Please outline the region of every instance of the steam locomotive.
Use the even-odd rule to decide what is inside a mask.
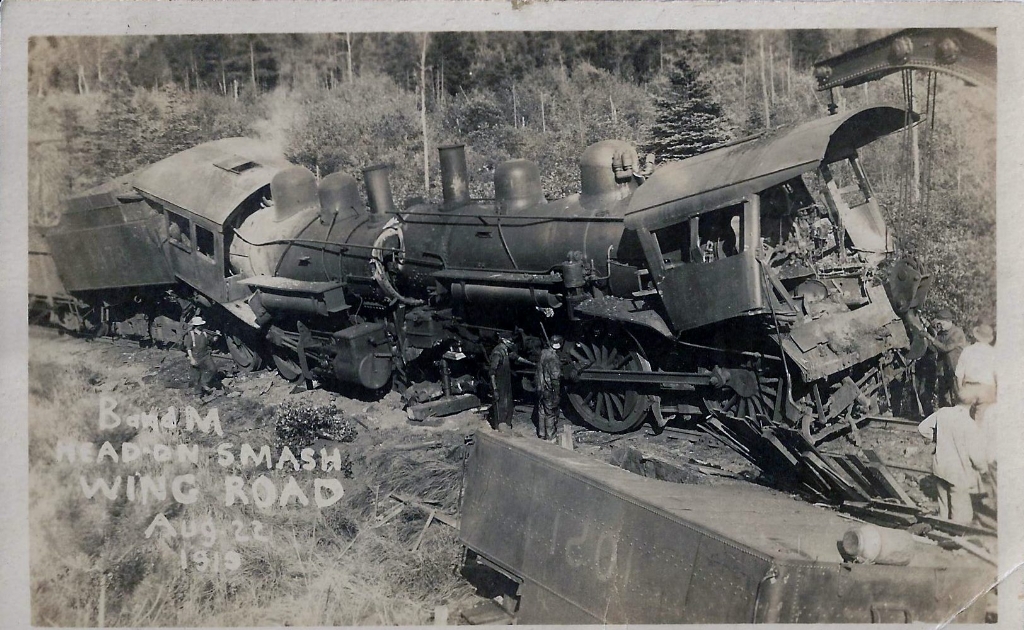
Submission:
[[[33,313],[71,330],[177,343],[190,316],[200,309],[240,369],[251,370],[270,359],[285,378],[331,381],[377,392],[427,366],[469,373],[480,370],[499,333],[513,336],[523,373],[551,334],[565,336],[564,360],[574,378],[565,383],[567,407],[590,427],[609,432],[632,431],[649,419],[658,429],[673,420],[696,422],[766,470],[787,471],[819,496],[849,496],[848,480],[818,453],[814,445],[883,407],[911,341],[900,315],[908,301],[879,277],[879,265],[893,257],[893,242],[863,167],[858,150],[909,123],[906,110],[873,106],[761,134],[655,169],[626,142],[608,139],[588,147],[580,157],[580,194],[552,201],[544,198],[537,164],[520,158],[496,165],[493,199],[471,199],[463,146],[439,148],[443,201],[395,206],[385,165],[363,170],[366,204],[354,177],[338,172],[320,179],[254,140],[234,137],[197,146],[67,200],[60,224],[48,230],[32,259]]]

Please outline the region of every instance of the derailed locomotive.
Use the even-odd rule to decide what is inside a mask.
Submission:
[[[848,480],[817,454],[813,444],[884,404],[909,339],[878,275],[878,264],[892,255],[892,241],[858,154],[859,149],[905,126],[909,118],[903,109],[872,107],[762,134],[652,171],[628,143],[612,140],[591,145],[580,158],[581,193],[563,199],[546,200],[536,163],[514,159],[495,167],[493,199],[471,199],[463,147],[440,148],[443,203],[395,206],[385,166],[364,170],[365,205],[354,177],[338,172],[320,180],[251,139],[228,139],[197,146],[69,200],[60,224],[46,234],[68,300],[36,296],[64,326],[173,343],[182,337],[183,323],[197,308],[223,335],[227,350],[244,370],[271,358],[285,378],[330,379],[375,391],[437,359],[447,376],[452,361],[477,369],[501,332],[513,335],[521,357],[534,357],[549,334],[567,337],[565,360],[571,367],[566,399],[576,415],[592,427],[613,433],[633,430],[649,418],[660,428],[674,419],[696,421],[762,468],[781,474],[822,498],[852,498]]]

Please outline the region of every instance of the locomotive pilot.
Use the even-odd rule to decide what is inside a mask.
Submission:
[[[185,346],[191,369],[191,377],[190,381],[196,395],[201,396],[212,392],[214,388],[221,388],[218,370],[212,356],[211,342],[209,334],[201,328],[207,323],[202,317],[197,315],[188,322],[188,330],[185,337]]]
[[[492,427],[503,433],[510,433],[512,426],[511,422],[514,409],[514,403],[512,393],[512,363],[515,353],[514,345],[511,337],[506,333],[499,333],[499,342],[489,356],[489,368],[493,399],[493,403],[491,411],[491,421]]]
[[[538,398],[537,414],[538,418],[538,436],[542,439],[552,442],[556,441],[559,425],[560,397],[562,370],[561,360],[559,353],[565,340],[559,335],[552,335],[548,346],[542,350],[536,366],[536,386]]]

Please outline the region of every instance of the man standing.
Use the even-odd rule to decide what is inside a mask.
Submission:
[[[552,335],[548,346],[542,350],[536,366],[536,386],[538,397],[538,436],[542,439],[552,442],[557,440],[560,406],[561,372],[561,361],[558,355],[564,340],[560,335]]]
[[[197,315],[190,320],[185,338],[185,346],[191,369],[191,383],[197,396],[201,396],[212,392],[214,388],[220,386],[217,367],[213,359],[209,334],[201,328],[207,323],[201,316]]]
[[[937,371],[935,393],[939,401],[938,406],[944,406],[953,405],[957,399],[955,370],[962,352],[967,344],[966,336],[963,330],[953,322],[953,313],[947,309],[942,309],[937,315],[933,324],[934,334],[929,334],[929,339],[937,355],[936,364]]]
[[[512,427],[511,422],[514,409],[514,403],[512,395],[512,369],[511,365],[514,347],[511,337],[506,333],[499,333],[499,342],[489,355],[489,368],[493,399],[491,414],[492,427],[503,433],[510,433]]]
[[[955,374],[957,386],[962,398],[972,404],[983,406],[990,404],[996,400],[995,350],[992,344],[995,336],[991,325],[983,323],[974,327],[972,332],[975,342],[963,350],[955,367]]]
[[[936,443],[933,461],[933,473],[938,479],[939,517],[960,523],[969,524],[975,518],[970,494],[979,490],[979,473],[989,471],[984,442],[977,425],[971,414],[971,404],[961,400],[956,406],[943,408],[930,415],[919,426],[919,432]]]

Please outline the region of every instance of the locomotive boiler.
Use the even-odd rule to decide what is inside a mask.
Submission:
[[[892,257],[892,241],[860,158],[859,149],[906,125],[907,111],[876,106],[762,134],[654,170],[626,141],[610,140],[591,145],[580,157],[580,194],[556,200],[545,199],[536,163],[515,159],[495,166],[493,199],[471,199],[464,150],[459,146],[440,148],[443,200],[437,204],[416,203],[397,209],[384,166],[364,170],[365,203],[355,178],[339,172],[320,179],[252,140],[230,139],[200,145],[70,200],[60,225],[47,233],[55,266],[73,302],[56,318],[102,334],[110,332],[172,343],[182,336],[182,323],[198,309],[221,332],[227,349],[242,369],[254,369],[269,358],[285,378],[340,382],[376,392],[438,364],[446,379],[450,369],[477,373],[500,333],[510,334],[527,363],[553,333],[566,337],[567,404],[581,421],[605,432],[630,432],[649,419],[659,429],[671,421],[698,423],[762,468],[788,473],[796,484],[823,498],[859,498],[857,483],[821,456],[814,446],[886,404],[889,382],[897,376],[908,337],[878,275],[879,264]]]

